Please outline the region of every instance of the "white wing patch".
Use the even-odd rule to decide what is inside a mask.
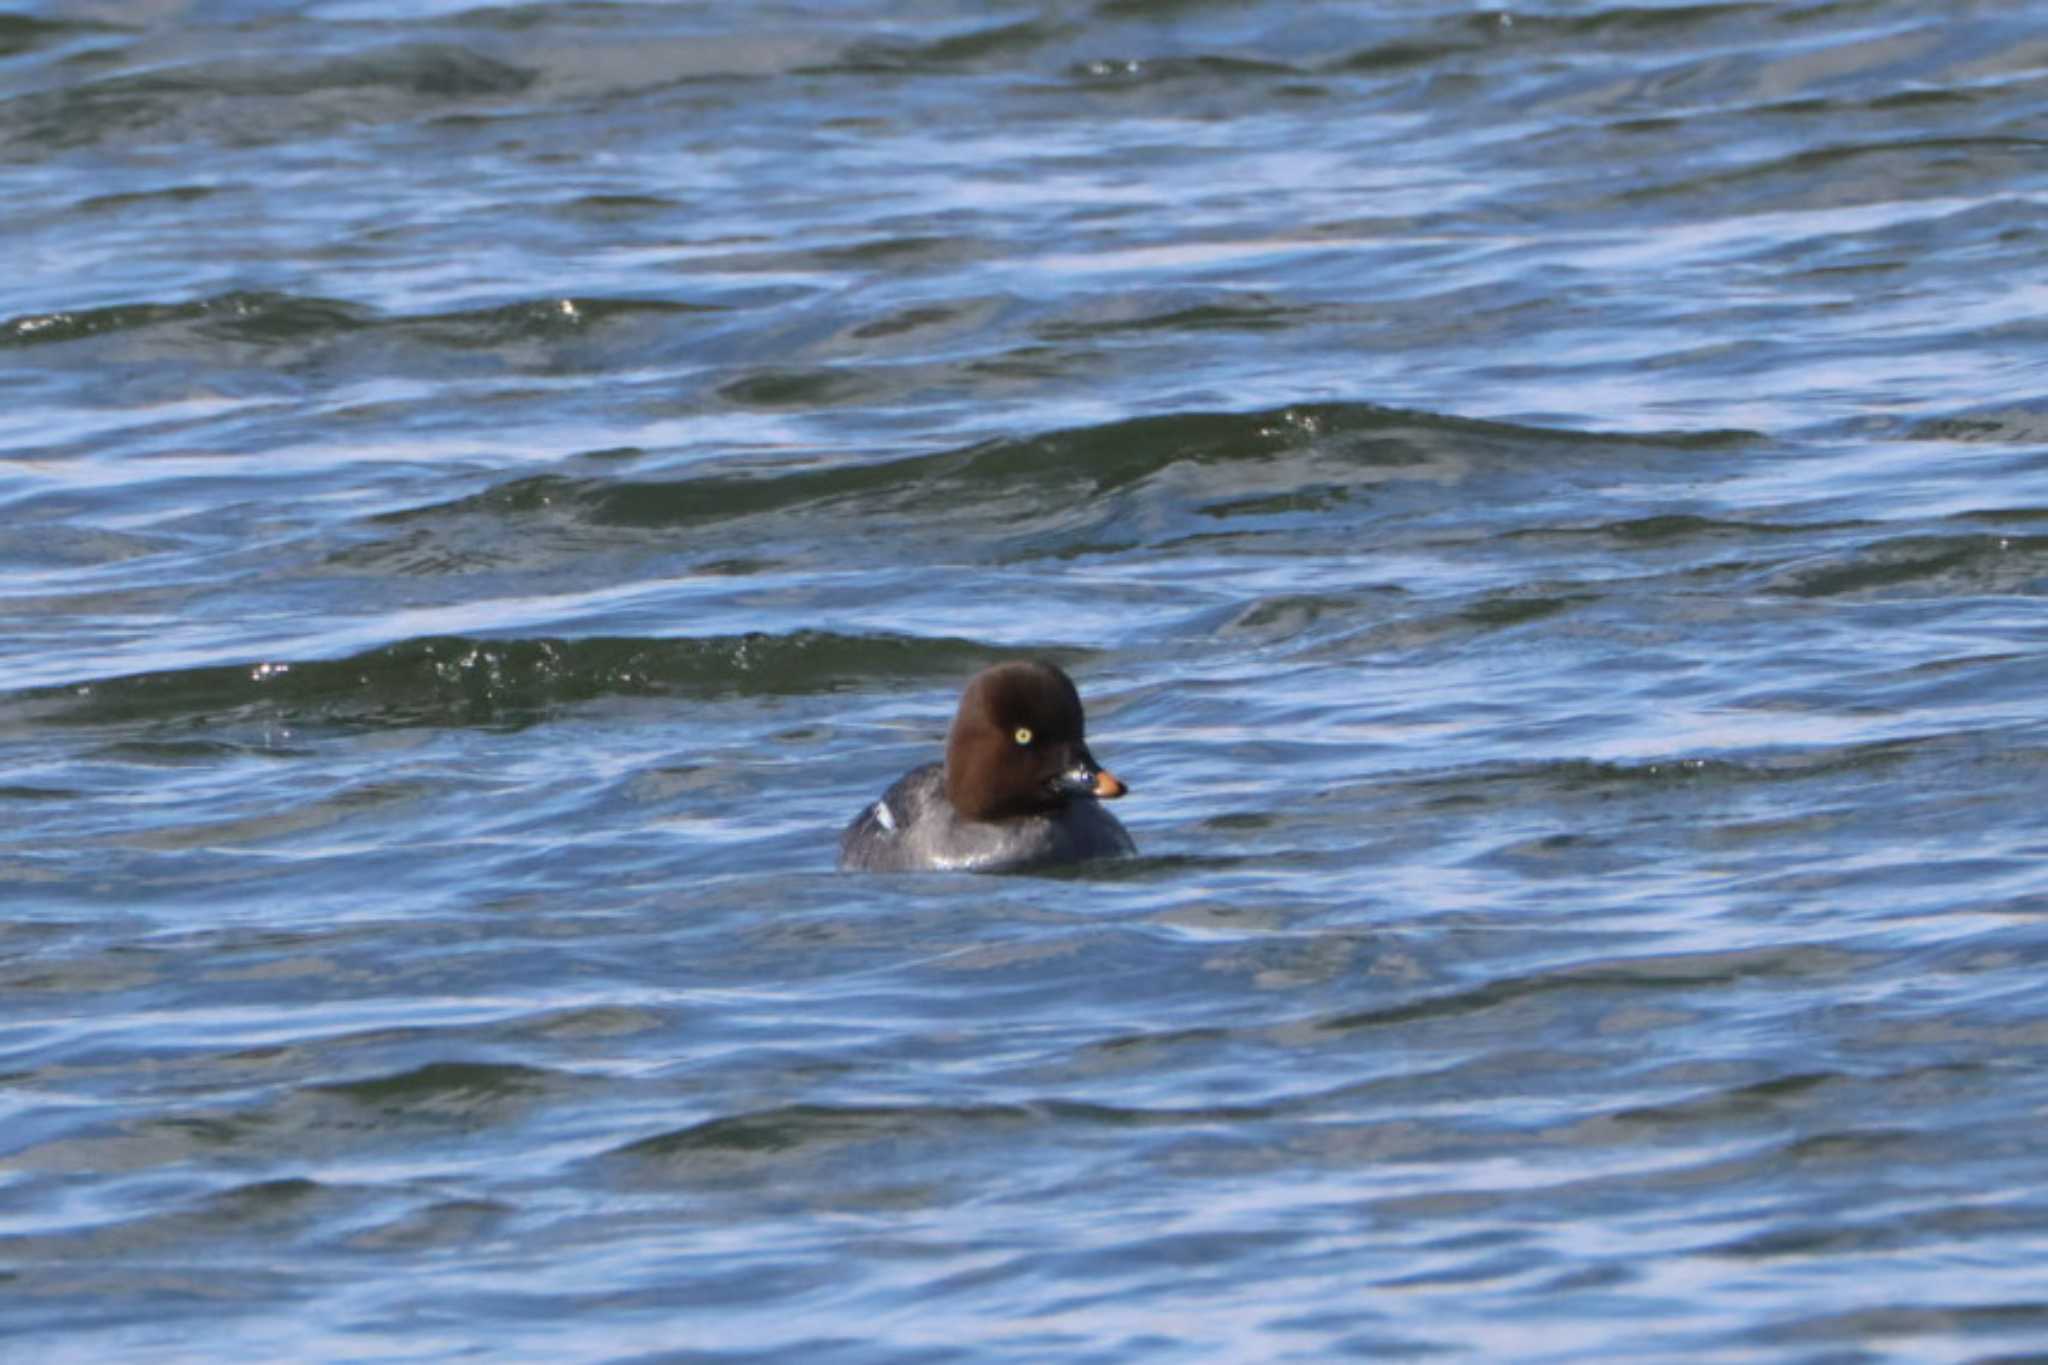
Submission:
[[[895,818],[886,801],[887,800],[876,801],[874,808],[875,820],[886,830],[892,833],[896,832],[897,826]]]

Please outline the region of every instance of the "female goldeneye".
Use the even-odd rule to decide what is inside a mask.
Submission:
[[[1136,853],[1125,828],[1096,799],[1121,797],[1129,788],[1097,763],[1084,742],[1084,711],[1073,681],[1055,664],[1035,661],[999,664],[976,675],[966,687],[948,737],[945,761],[914,767],[856,817],[841,836],[841,870],[890,871],[933,870],[1006,871]]]

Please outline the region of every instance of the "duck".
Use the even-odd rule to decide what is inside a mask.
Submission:
[[[977,673],[966,685],[949,732],[943,762],[927,762],[905,773],[854,818],[841,835],[838,867],[846,871],[887,872],[934,870],[1006,872],[1135,855],[1136,847],[1125,827],[1100,803],[1126,795],[1131,788],[1097,762],[1085,742],[1085,716],[1077,687],[1061,667],[1046,660],[1002,662]]]

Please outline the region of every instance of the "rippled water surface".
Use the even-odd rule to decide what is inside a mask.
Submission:
[[[37,4],[0,16],[0,905],[0,1353],[47,1361],[258,1358],[924,1361],[1382,1358],[1966,1360],[2048,1351],[2048,831],[2048,25],[2030,4],[1231,4],[1184,0],[513,4]],[[962,680],[988,661],[1038,655],[1076,675],[1141,857],[1047,876],[838,875],[838,829],[904,768],[936,756]]]

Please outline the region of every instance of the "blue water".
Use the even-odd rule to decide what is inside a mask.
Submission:
[[[2047,1352],[2048,870],[2048,291],[2048,28],[2027,5],[1259,3],[231,4],[18,7],[0,24],[0,1110],[0,1354],[45,1360],[1128,1361],[1372,1358],[1983,1361]],[[837,832],[900,771],[937,756],[962,681],[989,661],[1039,655],[1070,669],[1141,857],[1040,877],[835,873]]]

